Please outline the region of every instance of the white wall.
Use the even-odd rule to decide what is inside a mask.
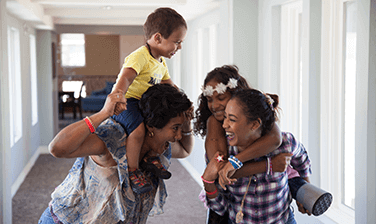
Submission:
[[[10,167],[10,153],[6,153],[10,151],[10,138],[8,129],[9,125],[9,117],[5,111],[6,106],[9,105],[9,100],[7,100],[8,93],[6,93],[8,81],[7,72],[8,63],[7,58],[7,25],[6,0],[0,0],[0,19],[1,23],[0,28],[0,82],[0,128],[1,126],[0,133],[0,184],[0,223],[11,223],[12,215],[11,183],[7,181],[10,176],[10,169],[7,167]]]
[[[357,54],[356,107],[356,112],[355,143],[356,147],[355,164],[356,183],[355,187],[356,191],[355,206],[355,223],[375,223],[376,217],[376,168],[375,164],[376,158],[376,108],[375,104],[376,92],[376,25],[376,0],[358,0],[357,4],[358,9],[357,13],[358,17],[357,26]]]

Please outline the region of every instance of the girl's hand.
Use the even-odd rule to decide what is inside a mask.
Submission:
[[[224,165],[224,161],[219,161],[218,162],[217,157],[224,157],[218,152],[217,152],[214,157],[210,160],[204,172],[203,177],[204,179],[209,181],[216,180],[218,177],[218,173]]]
[[[117,113],[116,112],[120,114],[122,111],[126,109],[126,99],[124,96],[124,95],[123,91],[119,90],[115,90],[107,96],[105,103],[102,109],[101,108],[101,112],[107,114],[108,118],[109,117],[113,115]]]
[[[235,172],[236,170],[232,165],[231,163],[227,161],[223,168],[219,171],[219,182],[220,186],[224,189],[226,189],[225,185],[232,184],[238,180],[234,178],[230,178]]]
[[[290,165],[291,157],[294,154],[288,153],[281,153],[273,157],[272,158],[271,160],[273,172],[282,172],[286,171],[287,167]]]

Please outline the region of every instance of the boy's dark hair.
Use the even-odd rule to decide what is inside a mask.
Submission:
[[[160,129],[164,127],[170,120],[172,118],[182,115],[190,118],[194,115],[188,113],[192,113],[192,111],[188,109],[192,108],[192,103],[184,93],[180,91],[176,88],[168,84],[157,84],[152,86],[143,94],[139,103],[139,107],[143,117],[145,125],[146,125]]]
[[[149,40],[152,36],[152,35],[156,33],[160,33],[161,34],[163,38],[167,39],[176,29],[182,26],[186,28],[187,28],[187,26],[186,22],[182,16],[174,10],[170,8],[157,8],[155,11],[148,16],[146,22],[145,22],[143,27],[146,40]]]
[[[204,88],[210,80],[215,80],[219,83],[223,83],[226,86],[229,81],[231,77],[237,80],[237,87],[233,89],[227,88],[231,95],[235,92],[240,89],[249,89],[250,87],[245,79],[239,74],[237,66],[233,65],[224,65],[224,66],[216,68],[209,72],[206,77],[204,81]],[[194,125],[194,133],[203,137],[206,135],[207,130],[207,120],[212,114],[208,106],[208,102],[206,97],[201,93],[198,99],[198,108],[195,113],[196,115],[196,119]]]
[[[262,136],[269,132],[272,129],[277,118],[277,113],[279,101],[278,95],[272,94],[265,94],[255,89],[244,89],[238,91],[232,96],[232,100],[237,100],[237,104],[242,108],[246,117],[248,121],[253,121],[259,119],[261,120]]]

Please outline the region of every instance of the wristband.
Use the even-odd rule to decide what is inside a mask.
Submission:
[[[214,179],[213,181],[209,181],[203,178],[203,176],[201,176],[202,181],[206,183],[210,184],[214,183]]]
[[[218,189],[216,188],[217,189],[213,192],[209,192],[205,190],[206,194],[209,195],[215,195],[213,194],[217,193]]]
[[[95,133],[95,129],[92,123],[92,122],[89,117],[85,117],[84,120],[89,128],[91,133],[93,133],[91,134]]]
[[[240,169],[243,165],[243,163],[234,156],[232,154],[228,159],[228,160],[232,165],[235,169]]]
[[[271,161],[270,157],[267,157],[266,172],[267,175],[271,174],[270,173]]]

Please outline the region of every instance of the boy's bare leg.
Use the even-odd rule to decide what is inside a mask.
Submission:
[[[145,131],[145,127],[143,121],[128,137],[126,141],[126,153],[128,165],[128,170],[132,171],[139,168],[139,164],[141,148],[144,141]]]

